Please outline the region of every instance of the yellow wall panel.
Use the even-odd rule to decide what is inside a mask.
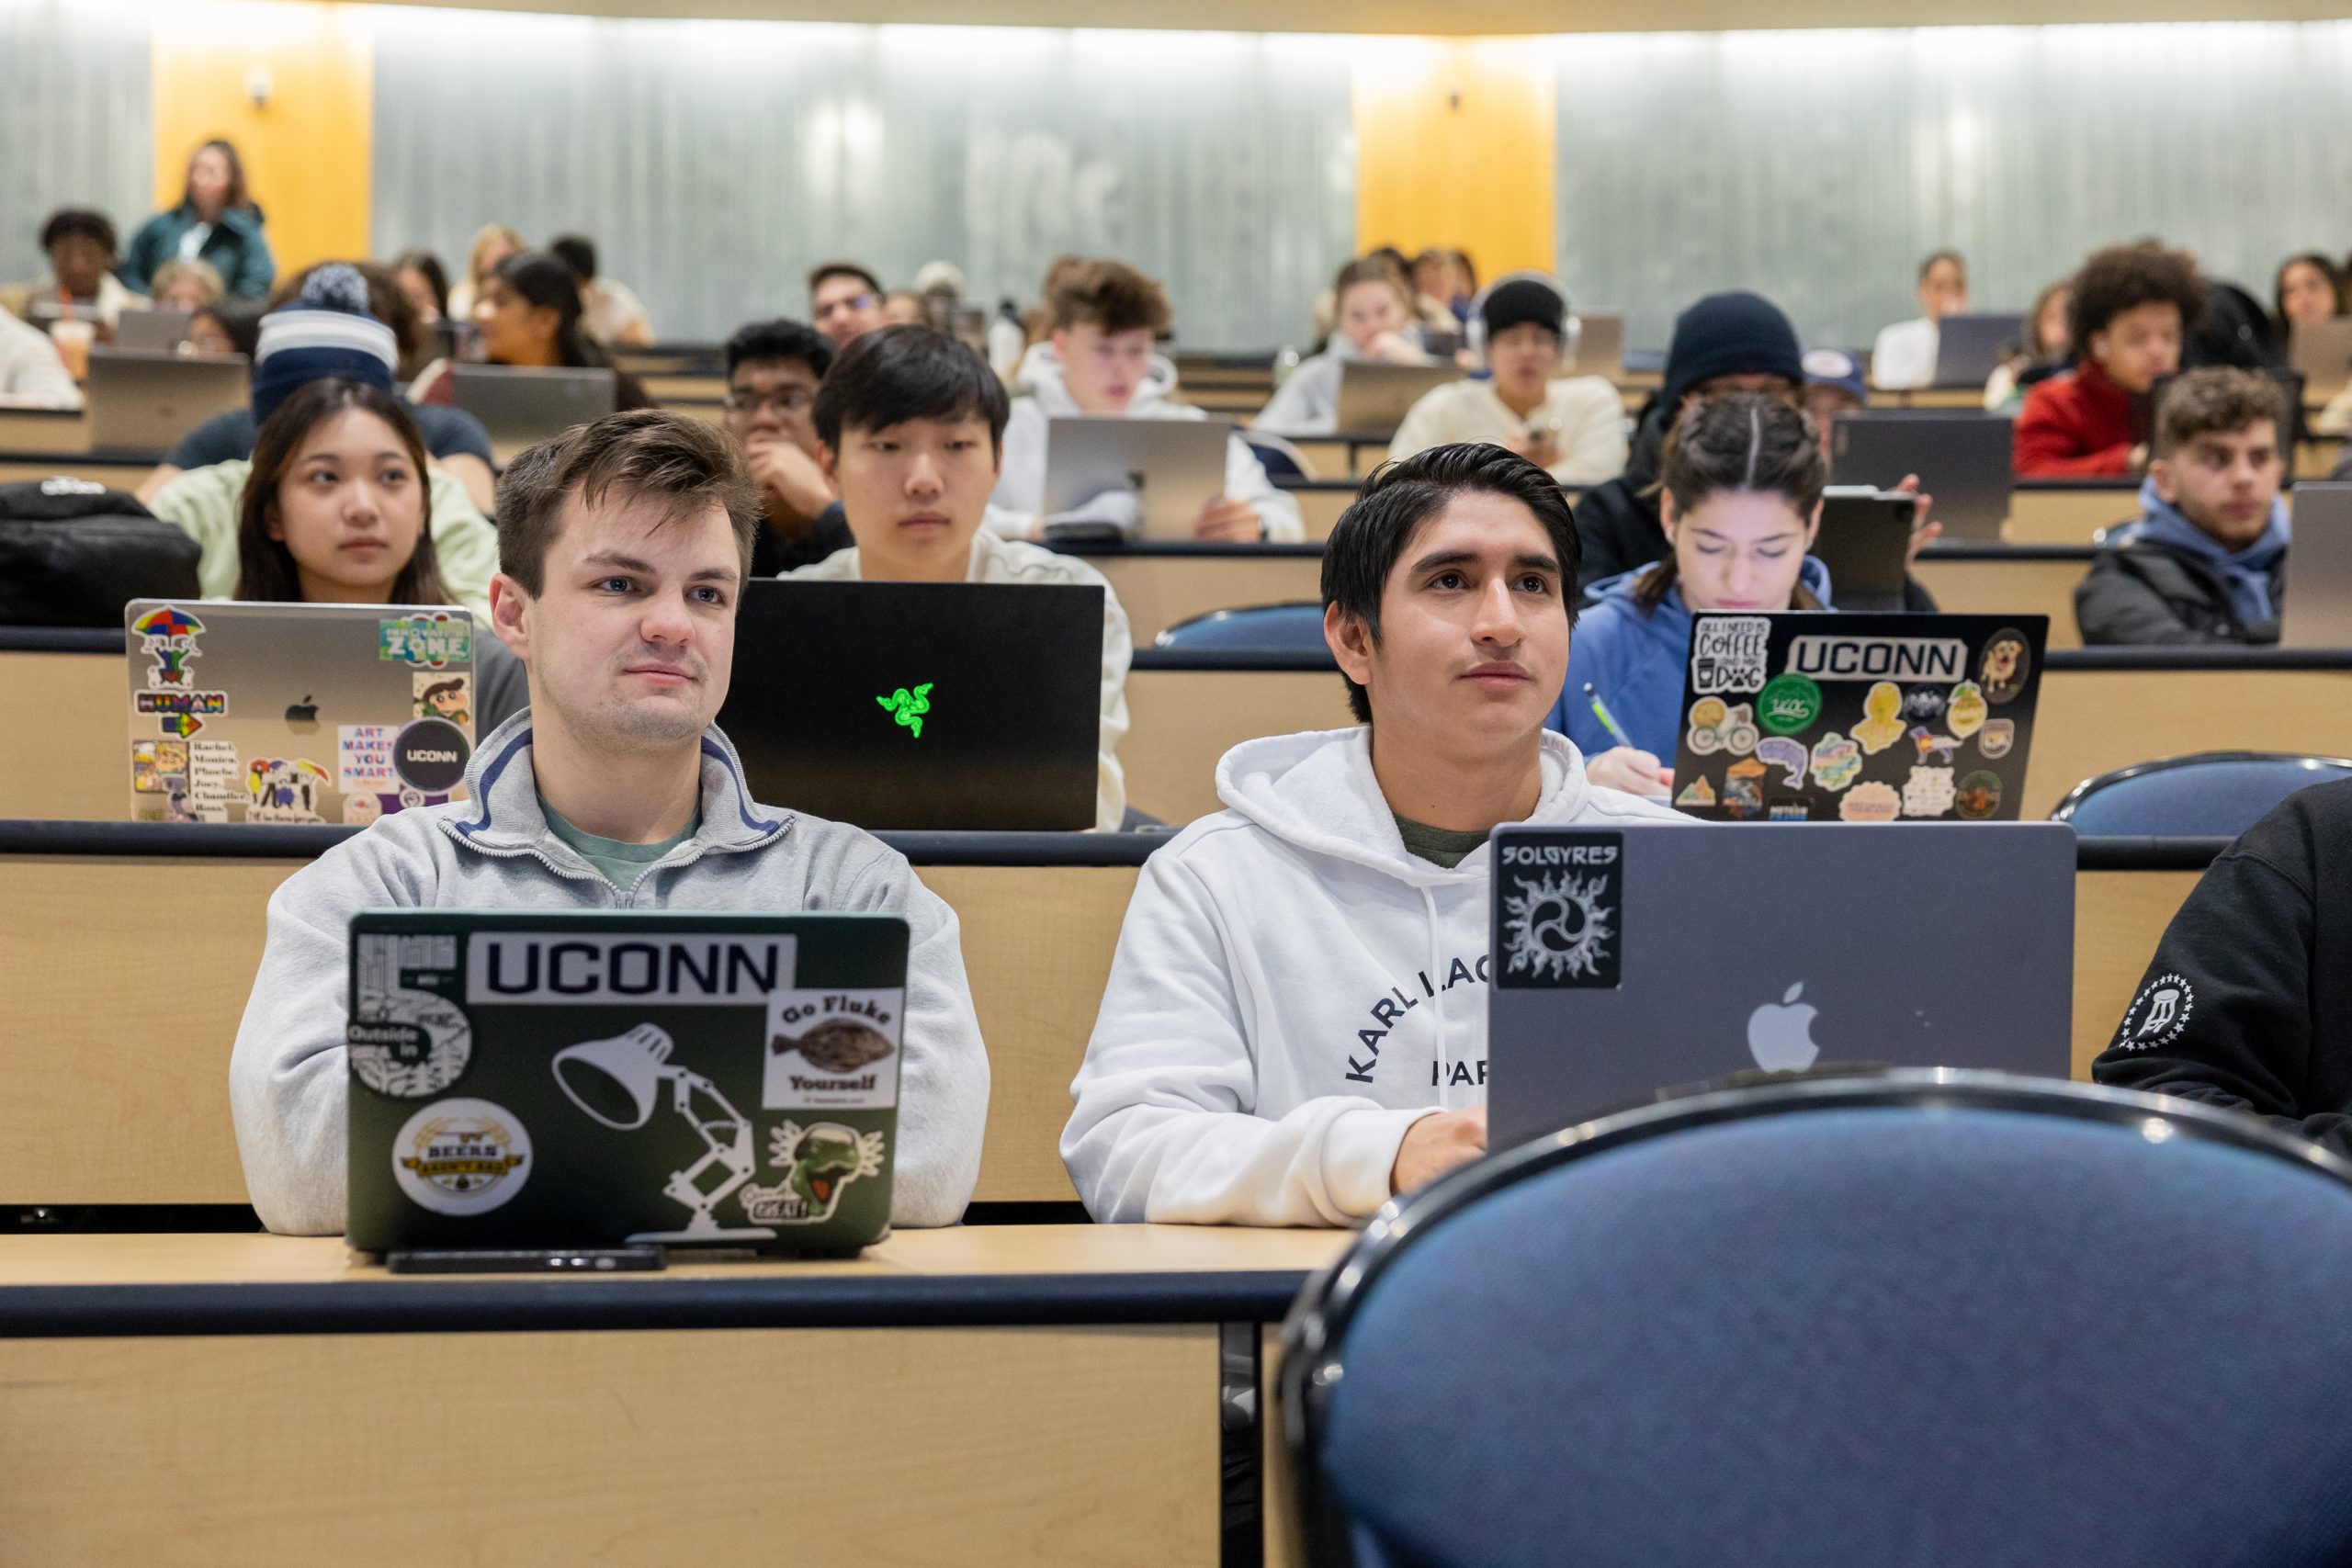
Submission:
[[[1555,80],[1549,52],[1526,39],[1361,40],[1351,75],[1352,121],[1357,140],[1358,249],[1394,243],[1409,255],[1427,244],[1453,245],[1469,252],[1483,281],[1515,268],[1552,269],[1555,258]]]
[[[261,206],[280,276],[318,260],[368,255],[372,141],[373,42],[361,6],[333,4],[211,1],[158,7],[152,32],[156,195],[159,207],[178,201],[189,153],[204,140],[223,136],[239,148],[253,197]]]

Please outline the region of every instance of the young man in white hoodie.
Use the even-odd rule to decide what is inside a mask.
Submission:
[[[530,704],[483,739],[467,769],[467,799],[385,816],[286,881],[269,901],[266,945],[229,1066],[232,1107],[248,1190],[266,1226],[279,1233],[335,1234],[345,1227],[349,917],[366,908],[822,910],[899,914],[910,932],[893,1224],[943,1225],[959,1218],[978,1178],[989,1075],[967,984],[955,913],[916,878],[904,858],[859,829],[754,803],[731,745],[711,722],[729,687],[735,614],[760,505],[725,434],[703,423],[651,409],[612,414],[525,453],[503,475],[497,495],[502,571],[491,584],[491,629],[526,668]]]
[[[974,349],[929,327],[898,324],[862,336],[835,362],[811,410],[820,467],[839,495],[854,545],[783,576],[824,581],[1032,583],[1098,586],[1103,590],[1097,829],[1115,831],[1125,817],[1124,775],[1114,752],[1129,724],[1123,689],[1133,654],[1129,622],[1107,579],[1086,562],[984,528],[1001,463],[1009,403],[1000,379]]]
[[[1018,391],[1004,437],[1002,472],[993,495],[992,529],[1034,536],[1042,522],[1049,422],[1052,418],[1080,416],[1201,420],[1203,411],[1173,401],[1177,375],[1172,363],[1152,352],[1154,343],[1173,321],[1167,297],[1158,283],[1122,263],[1095,260],[1073,267],[1052,290],[1050,339],[1029,349],[1015,378]],[[1206,504],[1193,525],[1197,538],[1216,542],[1300,541],[1306,534],[1296,500],[1275,488],[1244,439],[1236,432],[1228,436],[1225,492]]]
[[[1363,728],[1252,740],[1226,754],[1216,776],[1227,810],[1199,820],[1147,862],[1128,912],[1060,1147],[1075,1186],[1096,1220],[1338,1225],[1363,1221],[1386,1201],[1484,1152],[1491,832],[1498,825],[1682,820],[1664,807],[1589,784],[1576,747],[1543,728],[1566,668],[1577,561],[1577,533],[1557,484],[1529,460],[1483,443],[1440,447],[1380,469],[1332,533],[1323,561],[1324,626]]]

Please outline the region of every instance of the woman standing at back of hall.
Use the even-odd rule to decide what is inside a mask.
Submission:
[[[230,295],[254,299],[266,297],[275,278],[275,265],[263,228],[263,214],[250,197],[241,160],[231,142],[217,139],[200,144],[189,160],[181,198],[174,208],[152,216],[134,235],[119,276],[134,292],[149,293],[153,275],[169,261],[201,261],[214,268]]]

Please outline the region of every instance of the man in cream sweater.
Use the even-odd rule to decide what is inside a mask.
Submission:
[[[1563,485],[1589,485],[1615,478],[1625,468],[1628,453],[1628,420],[1617,389],[1601,377],[1557,376],[1566,341],[1566,299],[1555,285],[1540,275],[1520,274],[1498,281],[1484,297],[1481,310],[1488,378],[1452,382],[1425,394],[1408,412],[1392,441],[1389,456],[1396,460],[1449,443],[1483,442],[1501,446],[1533,463]]]
[[[1129,723],[1123,688],[1133,653],[1128,619],[1105,577],[1085,562],[999,533],[989,498],[1001,475],[1009,400],[992,369],[970,346],[924,327],[902,324],[857,338],[829,371],[812,409],[821,468],[839,494],[854,546],[784,576],[825,581],[1073,584],[1103,590],[1097,829],[1115,831],[1125,816],[1124,777],[1114,751]]]

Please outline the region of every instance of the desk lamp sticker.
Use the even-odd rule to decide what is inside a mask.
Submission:
[[[163,605],[140,616],[131,624],[130,634],[139,640],[139,651],[153,661],[144,674],[144,685],[132,696],[135,716],[155,718],[157,734],[184,741],[202,729],[207,719],[225,716],[229,710],[226,692],[198,688],[189,663],[202,655],[198,640],[206,630],[201,620],[178,606]]]

